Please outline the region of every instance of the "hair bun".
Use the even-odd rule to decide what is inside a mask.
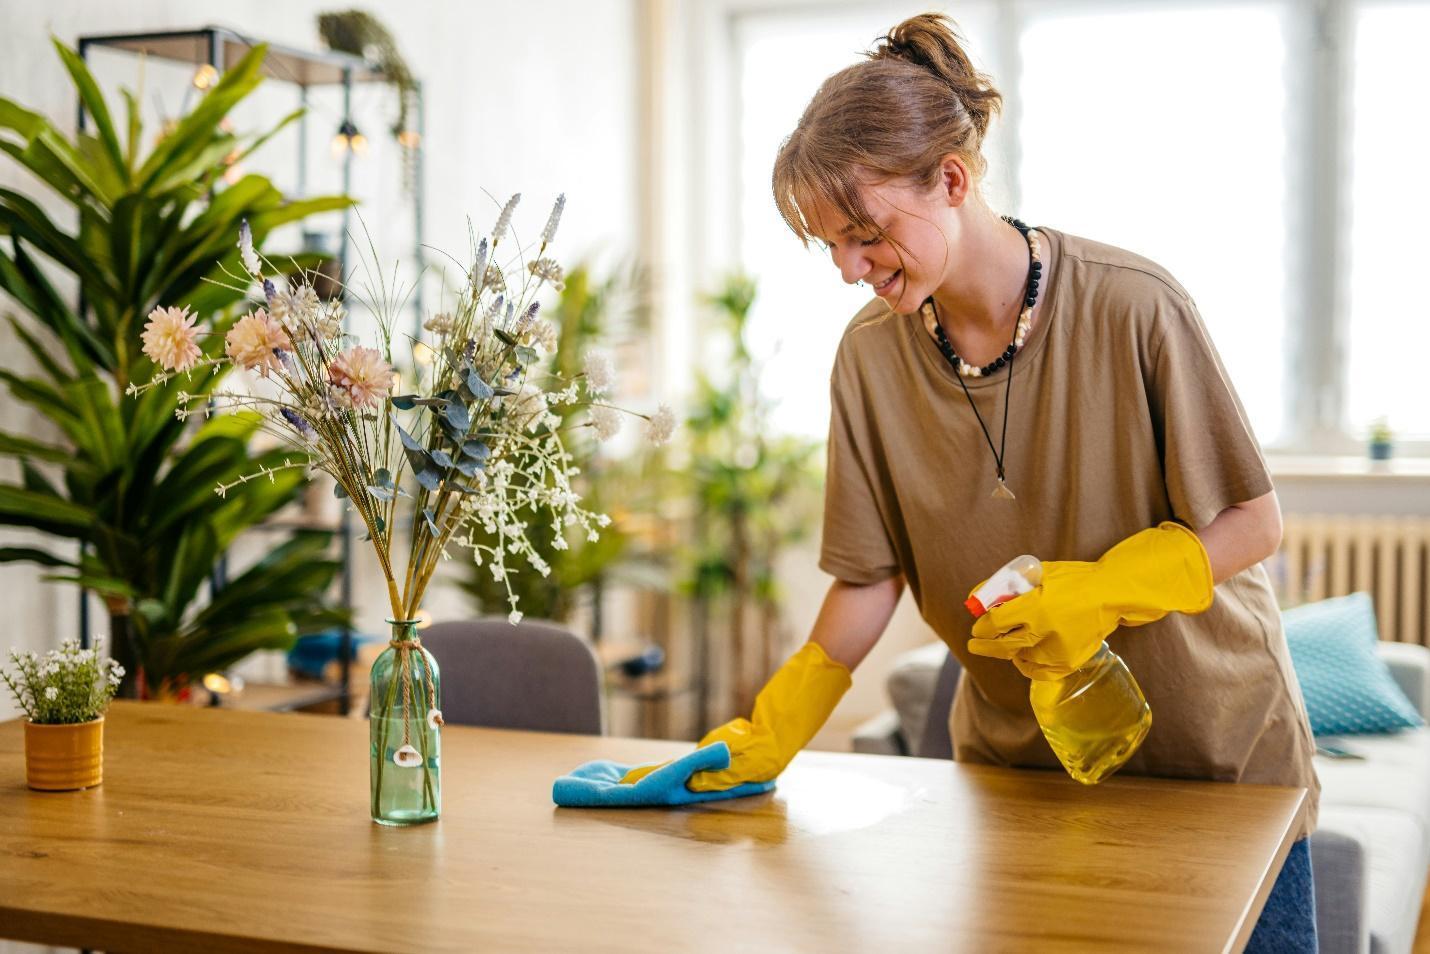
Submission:
[[[981,138],[985,134],[993,113],[1001,107],[1001,99],[990,78],[976,70],[962,46],[953,21],[943,14],[928,13],[915,16],[901,22],[877,41],[878,45],[870,55],[872,59],[896,59],[928,71],[947,84],[967,111]]]

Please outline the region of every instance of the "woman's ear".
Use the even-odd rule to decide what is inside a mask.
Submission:
[[[972,189],[973,184],[971,174],[964,160],[956,154],[951,153],[942,158],[940,172],[940,194],[950,207],[961,207]]]

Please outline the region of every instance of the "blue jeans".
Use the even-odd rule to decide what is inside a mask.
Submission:
[[[1308,838],[1293,843],[1246,947],[1245,954],[1316,954],[1318,949],[1314,889]]]

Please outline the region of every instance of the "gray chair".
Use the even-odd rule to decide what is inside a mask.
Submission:
[[[514,626],[501,617],[434,624],[420,633],[421,643],[436,657],[442,681],[441,701],[444,721],[451,724],[586,734],[604,734],[602,670],[591,647],[576,635],[549,622],[524,621]]]

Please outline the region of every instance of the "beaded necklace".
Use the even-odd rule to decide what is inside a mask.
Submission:
[[[940,351],[953,369],[979,424],[995,460],[997,485],[992,494],[993,498],[1013,500],[1017,498],[1006,485],[1004,465],[1009,404],[1011,396],[1012,367],[1013,359],[1025,343],[1031,323],[1031,313],[1036,302],[1042,266],[1039,256],[1039,242],[1029,226],[1014,217],[1004,216],[1004,220],[1016,228],[1027,243],[1029,252],[1029,266],[1022,307],[1016,324],[1013,338],[1003,353],[992,362],[981,367],[970,365],[955,352],[938,318],[937,304],[931,296],[927,303],[933,307],[935,336]],[[969,393],[965,378],[987,376],[1005,365],[1009,367],[999,447],[994,448],[990,433]]]

